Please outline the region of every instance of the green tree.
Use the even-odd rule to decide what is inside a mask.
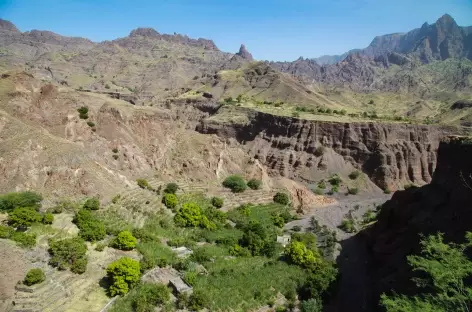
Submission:
[[[273,200],[276,204],[277,203],[284,205],[288,205],[290,203],[290,199],[288,194],[280,192],[279,192],[274,195]]]
[[[240,193],[245,191],[247,187],[246,183],[242,177],[237,175],[231,175],[224,180],[223,185],[223,186],[232,190],[232,192],[236,193]]]
[[[103,239],[106,235],[105,226],[103,222],[94,216],[90,210],[82,209],[76,213],[74,220],[80,230],[79,236],[88,241],[98,241]]]
[[[252,189],[255,190],[259,190],[262,186],[262,181],[260,180],[254,179],[252,179],[248,181],[247,186]]]
[[[10,211],[8,215],[8,220],[9,224],[13,226],[13,227],[26,228],[30,226],[34,223],[42,222],[42,215],[33,208],[25,207],[18,207]]]
[[[39,268],[35,268],[30,270],[29,270],[25,277],[24,281],[24,284],[29,286],[43,282],[46,278],[46,277],[43,271]]]
[[[203,213],[202,209],[197,204],[193,203],[185,203],[178,211],[174,217],[174,222],[178,225],[184,227],[199,227],[211,229],[215,228],[215,224],[210,221]]]
[[[173,210],[177,207],[178,201],[177,197],[175,194],[171,193],[165,193],[162,199],[162,203],[168,208],[172,210]]]
[[[244,233],[240,241],[240,245],[246,248],[250,251],[253,256],[259,256],[261,255],[272,256],[275,251],[275,235],[268,230],[268,229],[258,222],[251,222],[243,228]]]
[[[173,194],[175,194],[179,188],[177,184],[175,183],[168,183],[166,186],[165,190],[164,188],[164,193]]]
[[[222,208],[224,204],[224,200],[222,198],[218,197],[212,197],[211,202],[211,203],[214,207],[220,209],[218,208]]]
[[[412,297],[408,297],[403,295],[394,295],[390,296],[383,294],[381,298],[381,304],[385,307],[388,312],[403,312],[420,311],[433,312],[446,311],[469,312],[472,305],[472,288],[466,284],[466,280],[472,276],[472,262],[466,255],[466,250],[472,246],[472,233],[468,232],[466,235],[466,242],[462,244],[445,243],[443,239],[443,234],[439,233],[421,240],[420,244],[422,248],[421,255],[416,255],[408,256],[408,263],[412,267],[414,272],[420,272],[422,277],[413,279],[418,288],[426,291]]]
[[[127,231],[121,231],[114,240],[112,244],[112,247],[122,250],[131,250],[136,247],[137,241],[137,239],[133,236],[131,232]]]
[[[27,191],[25,192],[14,192],[5,194],[0,196],[0,211],[4,211],[8,212],[18,207],[28,207],[35,208],[37,211],[39,208],[42,200],[42,196],[36,193]]]
[[[87,261],[86,255],[87,247],[85,243],[80,237],[75,237],[56,241],[51,241],[49,244],[50,247],[49,252],[51,255],[50,264],[61,269],[71,268],[73,266],[77,266],[76,262],[86,263]]]
[[[109,290],[111,296],[124,295],[128,293],[130,289],[134,287],[139,282],[140,278],[140,266],[139,262],[133,259],[127,257],[123,257],[111,263],[107,268],[107,275],[111,280],[111,284]]]
[[[320,299],[314,298],[312,298],[305,301],[302,301],[300,304],[300,311],[303,312],[321,312],[323,307],[322,305],[322,301]]]
[[[91,210],[99,210],[100,206],[100,202],[99,199],[94,197],[95,198],[91,198],[87,199],[83,206],[84,209]]]
[[[236,99],[238,103],[242,103],[241,102],[243,98],[243,95],[241,94],[239,94]]]
[[[305,267],[309,267],[322,260],[321,259],[319,253],[313,251],[307,248],[303,242],[297,241],[292,241],[285,249],[285,254],[290,261],[295,264]]]

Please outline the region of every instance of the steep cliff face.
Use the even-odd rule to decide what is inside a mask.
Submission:
[[[454,131],[453,129],[422,125],[366,123],[344,123],[302,120],[294,118],[277,116],[238,108],[223,107],[216,115],[202,121],[197,130],[203,133],[213,133],[226,138],[234,138],[245,146],[249,153],[271,169],[273,173],[292,178],[309,182],[314,181],[327,172],[334,173],[343,167],[338,158],[349,163],[365,172],[375,184],[382,188],[396,189],[409,182],[420,184],[429,183],[437,163],[436,153],[441,138]],[[328,149],[322,156],[317,149],[320,145]],[[238,119],[244,122],[232,122],[237,115]]]
[[[366,238],[371,257],[371,288],[375,293],[373,298],[378,298],[379,294],[393,289],[407,292],[412,285],[409,281],[412,275],[406,262],[406,256],[419,251],[420,234],[428,235],[438,232],[444,233],[446,241],[458,242],[463,240],[465,232],[471,230],[472,207],[470,203],[472,199],[472,144],[457,139],[441,142],[438,154],[438,164],[431,183],[420,188],[414,188],[395,193],[391,200],[384,204],[377,222],[373,227],[362,233]]]

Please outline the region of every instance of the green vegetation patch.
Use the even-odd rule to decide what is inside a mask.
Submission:
[[[40,204],[43,199],[41,195],[36,193],[27,191],[28,192],[14,192],[0,195],[0,211],[4,211],[8,212],[18,207],[28,207],[32,208],[39,209],[41,205]]]
[[[291,291],[295,291],[299,285],[303,284],[305,277],[305,273],[300,267],[262,257],[257,257],[243,258],[240,257],[232,259],[218,258],[212,263],[207,264],[208,275],[201,276],[195,280],[194,290],[205,292],[210,299],[209,305],[209,309],[213,311],[220,310],[236,310],[247,311],[265,304],[269,300],[276,297],[278,292],[284,294]]]
[[[39,268],[35,268],[28,271],[23,282],[24,284],[29,286],[43,282],[46,278],[46,277],[43,271]]]

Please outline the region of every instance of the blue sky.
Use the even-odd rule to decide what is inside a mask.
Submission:
[[[152,27],[162,33],[178,33],[212,39],[222,51],[235,52],[243,42],[256,59],[281,60],[294,60],[300,56],[315,57],[325,54],[340,54],[352,48],[362,48],[368,45],[374,36],[395,32],[404,32],[421,26],[423,22],[433,23],[445,13],[452,15],[460,26],[472,25],[472,0],[328,0],[324,1],[312,0],[241,0],[237,1],[215,0],[72,0],[0,0],[0,18],[11,20],[22,32],[33,29],[50,30],[63,35],[88,37],[94,41],[110,40],[128,35],[131,30],[138,27]]]

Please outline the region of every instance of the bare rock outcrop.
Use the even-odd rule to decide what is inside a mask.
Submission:
[[[472,206],[470,204],[472,197],[472,144],[468,141],[460,139],[452,139],[440,143],[438,155],[438,164],[431,183],[422,187],[396,192],[391,199],[384,204],[378,218],[378,222],[372,227],[360,233],[367,243],[371,259],[370,268],[370,287],[374,292],[373,298],[378,298],[381,293],[393,290],[408,293],[414,286],[410,279],[412,275],[406,261],[406,256],[419,252],[420,234],[428,235],[439,232],[444,233],[445,241],[461,242],[464,238],[466,231],[471,231]]]
[[[252,54],[250,53],[249,52],[244,44],[241,44],[239,51],[235,54],[237,55],[244,59],[249,61],[253,61],[254,60]]]
[[[203,133],[214,133],[227,138],[234,138],[244,144],[249,153],[265,165],[283,176],[309,182],[317,181],[320,171],[341,170],[341,164],[334,158],[340,158],[365,172],[375,184],[382,188],[397,189],[410,182],[421,184],[429,183],[437,163],[437,151],[440,140],[446,135],[454,132],[452,128],[421,125],[397,124],[385,124],[369,122],[347,123],[316,121],[310,121],[241,109],[248,116],[245,124],[226,123],[220,119],[210,118],[203,121],[196,129]],[[319,146],[332,150],[333,154],[319,155],[316,151]],[[224,114],[225,107],[218,112]]]

